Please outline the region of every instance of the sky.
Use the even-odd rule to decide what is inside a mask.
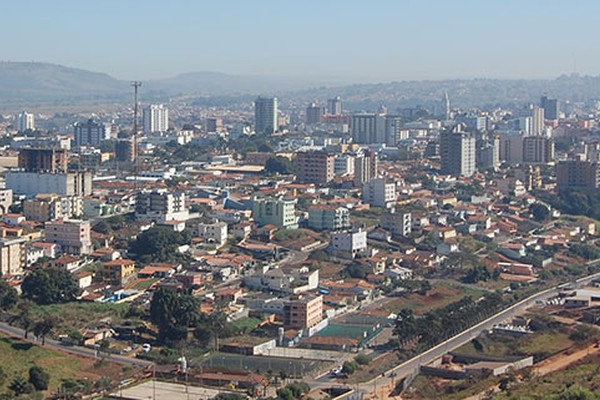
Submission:
[[[48,62],[105,73],[120,79],[159,79],[195,71],[212,71],[238,75],[255,75],[289,77],[332,77],[360,82],[468,78],[554,78],[562,74],[600,75],[600,1],[594,0],[310,0],[43,0],[2,0],[0,4],[0,60]]]

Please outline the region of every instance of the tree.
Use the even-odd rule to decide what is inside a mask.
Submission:
[[[50,379],[50,375],[42,368],[38,366],[34,366],[29,369],[29,383],[31,383],[35,389],[39,391],[48,389]]]
[[[36,323],[33,328],[33,332],[36,337],[40,337],[42,340],[42,345],[45,345],[45,339],[47,335],[51,332],[55,325],[55,322],[53,318],[48,316],[42,320]]]
[[[345,361],[342,366],[342,373],[349,375],[353,374],[358,368],[358,366],[355,362]]]
[[[294,400],[294,396],[292,392],[288,387],[284,387],[284,388],[277,389],[276,393],[279,399],[286,400]]]
[[[355,358],[356,363],[360,365],[368,365],[371,361],[371,357],[363,353],[359,353]]]
[[[79,290],[75,281],[71,274],[65,269],[54,267],[46,269],[39,269],[34,271],[25,278],[22,284],[22,294],[23,298],[31,300],[38,304],[44,305],[74,301],[78,294]]]
[[[152,322],[156,324],[159,330],[159,337],[161,341],[168,340],[179,340],[184,338],[189,327],[194,327],[201,320],[202,316],[199,310],[200,305],[198,300],[193,296],[185,294],[180,294],[168,289],[161,288],[154,293],[150,306],[150,317]]]
[[[180,261],[184,257],[176,250],[180,245],[189,244],[191,239],[190,233],[186,231],[180,232],[176,232],[169,228],[165,227],[154,227],[138,235],[136,240],[131,243],[129,251],[136,254],[141,261],[166,262]]]
[[[536,222],[542,222],[544,221],[550,217],[550,209],[545,205],[541,203],[537,202],[532,204],[529,208],[529,210],[532,214]]]
[[[352,278],[365,279],[368,274],[372,272],[372,268],[367,264],[356,262],[354,262],[347,266],[345,272]]]
[[[34,389],[32,385],[28,384],[28,382],[22,376],[18,376],[13,379],[13,380],[9,386],[9,389],[14,392],[15,395],[19,396],[23,394],[31,393]]]
[[[289,158],[285,157],[277,156],[273,156],[268,159],[265,164],[265,172],[273,174],[273,173],[284,174],[290,174],[294,172],[293,164]]]
[[[0,309],[7,310],[13,307],[17,303],[18,299],[18,294],[16,290],[12,287],[4,280],[0,280]]]

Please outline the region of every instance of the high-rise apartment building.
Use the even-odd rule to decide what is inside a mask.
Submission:
[[[284,229],[298,229],[298,219],[295,214],[295,209],[297,201],[296,199],[273,198],[254,198],[253,203],[252,215],[255,221],[260,225],[267,225],[271,224]]]
[[[308,226],[312,229],[317,231],[326,230],[334,231],[347,229],[351,227],[349,216],[349,211],[347,208],[324,204],[318,204],[309,208]]]
[[[58,172],[63,173],[67,171],[68,165],[68,153],[65,149],[51,148],[46,149],[34,148],[24,148],[19,151],[18,160],[18,166],[20,170],[31,172],[50,172],[54,173]]]
[[[342,100],[340,96],[336,96],[335,98],[328,99],[327,104],[327,114],[332,115],[341,115],[342,113]]]
[[[324,113],[324,108],[313,102],[308,105],[306,109],[306,124],[308,125],[312,125],[321,123],[321,119]]]
[[[93,248],[91,240],[90,221],[62,219],[45,223],[45,241],[52,243],[56,243],[60,244],[63,251],[69,253],[81,255],[91,253]]]
[[[223,120],[220,118],[207,118],[206,121],[206,131],[211,133],[214,132],[218,133],[222,131],[223,127]]]
[[[544,128],[544,122],[545,118],[544,113],[544,109],[539,107],[534,106],[531,110],[531,115],[532,119],[531,124],[531,135],[535,136],[542,135]]]
[[[377,178],[363,184],[362,195],[362,199],[363,203],[366,203],[376,207],[382,207],[386,208],[391,206],[396,200],[395,184],[386,182],[384,178]]]
[[[412,216],[410,212],[406,212],[398,211],[394,208],[390,208],[390,209],[383,212],[380,221],[381,227],[388,230],[395,237],[406,237],[410,236],[412,229]]]
[[[560,161],[556,166],[557,187],[560,189],[575,189],[593,191],[600,189],[600,168],[598,162],[594,162],[585,160],[567,160],[565,161]]]
[[[361,113],[352,115],[352,126],[351,128],[353,141],[358,144],[362,144],[385,143],[385,121],[384,116],[376,113]]]
[[[278,101],[276,97],[258,97],[255,101],[254,108],[255,106],[255,133],[271,134],[278,131]]]
[[[441,172],[445,174],[457,176],[472,176],[476,169],[476,138],[470,133],[462,131],[461,125],[457,125],[454,129],[447,130],[441,133],[440,138]]]
[[[169,111],[162,103],[157,105],[150,105],[143,109],[143,132],[146,134],[160,133],[168,131],[169,127]]]
[[[544,110],[544,115],[546,119],[551,120],[558,120],[560,111],[559,107],[558,99],[551,99],[544,95],[541,98],[540,105]]]
[[[105,140],[109,140],[111,132],[104,123],[101,123],[93,119],[89,119],[85,122],[77,122],[74,124],[75,146],[98,146]]]
[[[137,220],[148,221],[161,222],[177,220],[180,221],[186,221],[189,217],[189,211],[185,204],[185,193],[176,193],[170,192],[165,189],[158,189],[156,190],[139,192],[136,198],[135,216]]]
[[[35,130],[35,119],[34,114],[23,111],[18,115],[17,120],[17,127],[18,131],[23,132],[27,130]]]
[[[378,161],[376,153],[371,151],[364,151],[363,153],[358,155],[354,159],[354,186],[358,187],[362,187],[364,183],[368,182],[373,179],[377,176]]]
[[[528,136],[523,138],[523,162],[533,164],[540,163],[545,164],[554,161],[554,142],[551,137],[543,136]]]
[[[327,151],[305,151],[303,152],[298,152],[295,159],[296,175],[297,181],[303,183],[312,183],[320,185],[328,184],[327,183],[334,179],[334,155],[326,152]]]

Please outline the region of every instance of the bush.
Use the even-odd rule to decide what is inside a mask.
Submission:
[[[48,385],[50,380],[50,375],[39,366],[34,366],[29,369],[29,383],[31,383],[36,390],[40,391],[48,389]]]
[[[371,361],[371,357],[363,353],[359,353],[355,358],[356,363],[360,365],[368,365]]]
[[[342,373],[349,375],[353,374],[358,368],[358,364],[355,362],[354,362],[347,361],[343,363],[342,368]]]

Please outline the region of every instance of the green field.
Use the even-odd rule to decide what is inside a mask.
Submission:
[[[56,326],[54,330],[56,334],[68,333],[74,328],[80,329],[91,323],[97,322],[106,318],[111,318],[112,321],[118,321],[124,317],[129,307],[129,304],[102,303],[85,302],[75,302],[71,303],[59,304],[44,306],[31,306],[30,313],[34,320],[43,318],[47,316],[52,316],[56,322]]]

